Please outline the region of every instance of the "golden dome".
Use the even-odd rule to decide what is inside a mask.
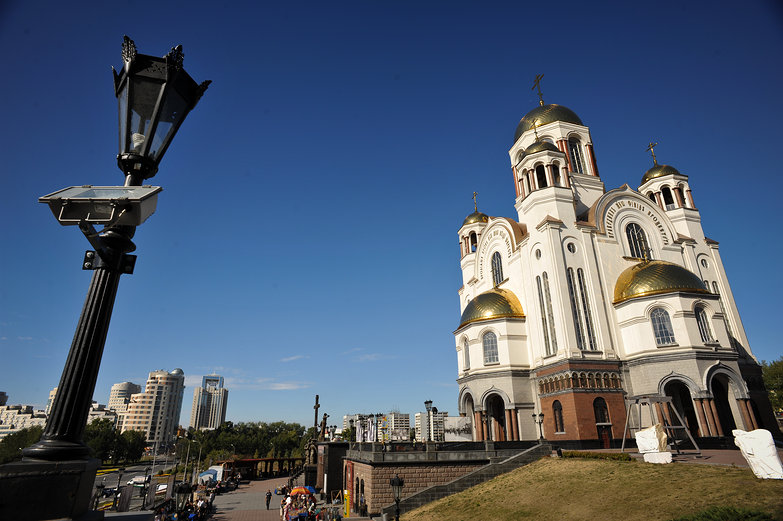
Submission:
[[[676,264],[660,260],[642,262],[630,267],[621,273],[616,282],[614,294],[614,304],[620,303],[633,298],[682,291],[702,293],[710,293],[698,276],[686,269]]]
[[[462,226],[465,226],[469,224],[478,223],[484,223],[488,222],[488,217],[487,215],[476,210],[465,218]]]
[[[667,165],[661,165],[657,164],[649,169],[644,175],[641,182],[642,185],[649,181],[649,180],[664,176],[673,174],[682,175],[677,169],[671,166]]]
[[[546,150],[557,152],[561,152],[554,144],[544,141],[536,141],[525,149],[525,156],[529,155]]]
[[[509,290],[494,288],[479,295],[469,302],[461,316],[459,328],[474,322],[489,320],[497,318],[524,318],[525,316],[520,303],[516,296]]]
[[[576,124],[583,125],[581,119],[571,110],[566,107],[555,104],[549,104],[536,107],[525,115],[520,121],[515,132],[514,142],[516,142],[523,133],[532,129],[535,123],[536,128],[555,121],[562,121]]]

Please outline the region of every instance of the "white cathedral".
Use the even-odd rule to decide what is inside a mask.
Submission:
[[[514,176],[516,219],[486,216],[475,208],[459,229],[463,285],[459,290],[461,317],[455,336],[458,369],[459,413],[472,419],[473,440],[537,440],[541,430],[546,440],[566,446],[618,446],[626,426],[627,404],[640,397],[660,397],[658,416],[677,426],[671,407],[676,409],[690,434],[704,446],[730,436],[732,429],[765,428],[780,435],[761,378],[761,369],[751,352],[719,253],[718,243],[704,235],[688,176],[655,160],[635,190],[626,184],[607,192],[600,177],[590,131],[572,109],[542,102],[520,120],[509,155]]]

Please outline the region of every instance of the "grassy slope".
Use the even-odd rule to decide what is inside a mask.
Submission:
[[[402,521],[512,521],[531,518],[538,521],[599,520],[646,521],[665,520],[691,513],[716,505],[753,508],[768,512],[783,521],[783,480],[757,480],[749,469],[743,468],[690,464],[655,465],[638,462],[546,458],[463,492],[432,503],[402,516]]]

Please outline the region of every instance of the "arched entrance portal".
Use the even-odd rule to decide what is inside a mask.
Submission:
[[[494,394],[487,398],[487,411],[489,426],[489,431],[488,435],[490,440],[497,441],[504,441],[508,439],[508,433],[505,418],[505,413],[504,400],[498,395]]]
[[[732,431],[736,429],[736,425],[730,403],[729,394],[729,388],[731,384],[727,376],[718,374],[713,377],[711,386],[718,417],[724,436],[730,436]]]
[[[677,380],[673,380],[664,385],[664,394],[672,398],[672,405],[683,419],[688,429],[692,436],[696,437],[700,437],[698,421],[688,386],[681,381]],[[676,417],[669,415],[673,420],[676,424]]]

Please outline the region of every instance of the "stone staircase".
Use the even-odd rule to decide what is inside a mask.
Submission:
[[[550,455],[553,447],[547,443],[542,443],[513,456],[498,462],[492,462],[485,466],[477,469],[456,479],[451,482],[426,488],[405,498],[400,501],[400,513],[407,512],[431,502],[465,490],[479,484]],[[395,504],[382,508],[382,514],[387,514],[392,520],[395,512]]]

